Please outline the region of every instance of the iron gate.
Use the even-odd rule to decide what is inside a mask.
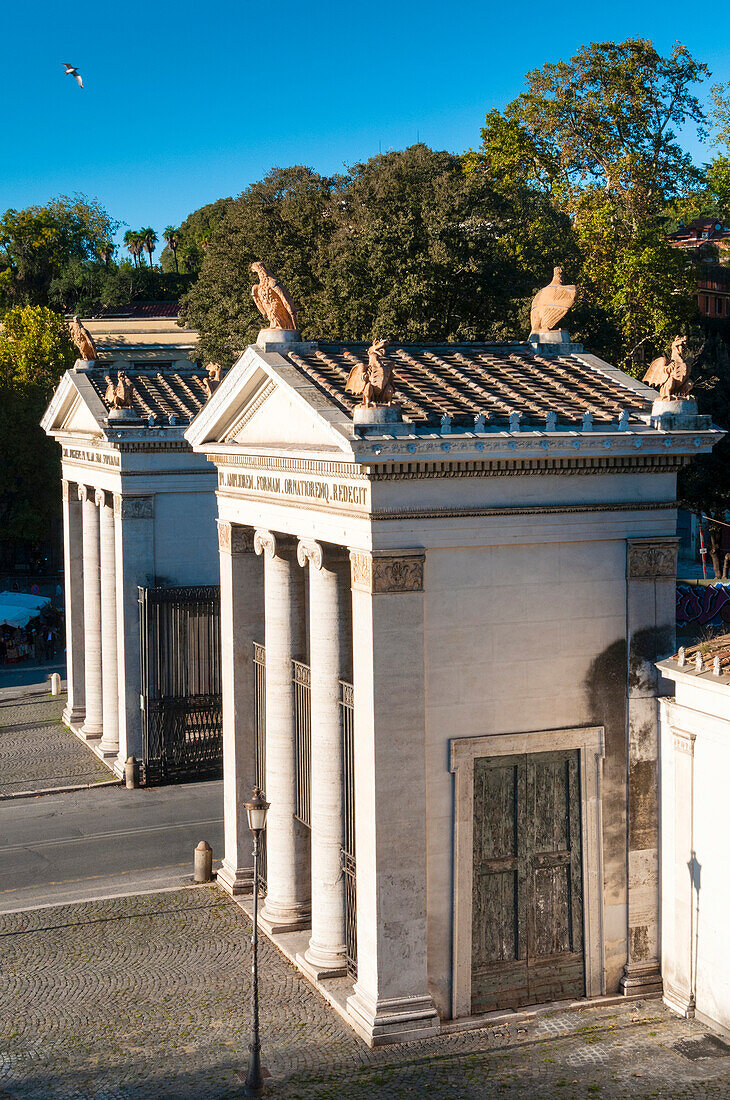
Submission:
[[[220,591],[219,586],[139,587],[140,621],[141,696],[144,783],[151,784],[215,777],[222,775],[222,710],[220,662]]]
[[[266,791],[266,741],[265,737],[266,719],[265,687],[266,681],[266,655],[265,646],[254,642],[253,649],[254,653],[253,658],[255,680],[254,701],[254,735],[256,762],[255,761],[256,784],[262,792]],[[266,830],[260,836],[259,849],[259,883],[262,890],[266,891],[267,873],[267,861]]]

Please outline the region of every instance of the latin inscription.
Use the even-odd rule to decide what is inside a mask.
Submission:
[[[233,471],[220,471],[219,476],[220,487],[237,488],[275,495],[324,502],[360,506],[367,506],[367,486],[337,481],[325,481],[288,477],[266,474],[241,473]]]
[[[67,447],[63,447],[63,458],[73,459],[82,461],[95,463],[108,466],[120,466],[120,455],[113,452],[96,452],[89,450]]]

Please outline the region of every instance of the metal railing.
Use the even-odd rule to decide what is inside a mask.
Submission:
[[[311,676],[309,666],[299,661],[292,661],[295,696],[295,743],[296,765],[296,794],[295,817],[307,827],[311,829]]]
[[[255,642],[253,646],[254,684],[254,729],[256,785],[265,793],[266,787],[266,705],[265,696],[266,674],[266,659],[265,646]],[[259,882],[262,889],[266,890],[267,861],[266,834],[264,830],[260,838],[259,849]]]
[[[355,838],[355,772],[354,749],[354,689],[352,684],[345,681],[340,681],[340,706],[342,721],[344,779],[344,817],[343,844],[341,852],[341,863],[345,884],[345,932],[347,973],[353,978],[357,979],[356,881]]]

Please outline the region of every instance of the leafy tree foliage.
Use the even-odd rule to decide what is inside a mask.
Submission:
[[[57,444],[42,431],[38,423],[63,372],[74,364],[76,353],[64,318],[43,306],[15,306],[4,314],[0,336],[0,452],[4,456],[0,468],[0,540],[6,544],[49,539],[52,522],[59,516],[60,459]]]
[[[51,282],[71,263],[96,260],[107,251],[117,225],[96,200],[89,200],[79,194],[72,197],[61,196],[42,206],[32,206],[20,211],[9,209],[0,218],[0,306],[31,303],[47,305]]]
[[[222,198],[191,213],[182,223],[178,229],[169,226],[162,235],[168,244],[160,256],[160,264],[163,271],[178,271],[178,266],[181,262],[185,273],[197,274],[200,270],[209,243],[215,234],[228,208],[233,201],[231,198]],[[174,250],[167,235],[171,228],[174,232],[176,244]]]

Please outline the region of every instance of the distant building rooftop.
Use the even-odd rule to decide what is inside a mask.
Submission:
[[[176,319],[179,314],[179,302],[133,302],[125,305],[105,308],[98,316],[99,319],[109,318],[120,319]]]
[[[667,235],[669,242],[675,247],[690,249],[700,249],[709,245],[716,245],[721,248],[730,248],[730,227],[723,226],[722,222],[715,218],[702,217],[694,219],[686,224],[680,222],[678,229],[674,232]]]

